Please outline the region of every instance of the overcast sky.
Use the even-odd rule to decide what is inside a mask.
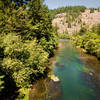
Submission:
[[[83,5],[89,8],[92,7],[100,7],[100,0],[45,0],[45,4],[48,5],[49,8],[52,9],[64,6],[72,6],[79,5]]]

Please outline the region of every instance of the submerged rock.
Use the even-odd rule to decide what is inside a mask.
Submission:
[[[55,82],[60,82],[59,78],[55,76],[56,77],[51,77],[51,79]]]
[[[93,73],[91,72],[88,74],[91,76],[93,76]]]
[[[64,65],[57,62],[56,61],[55,65],[60,67],[64,67]]]
[[[53,75],[49,75],[48,77],[55,82],[60,82],[59,78],[56,76],[52,74]]]

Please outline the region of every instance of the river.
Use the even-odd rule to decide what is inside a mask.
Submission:
[[[95,78],[99,78],[95,81],[94,81],[95,72],[97,71],[94,66],[95,66],[96,62],[95,60],[92,61],[95,61],[88,64],[89,63],[85,60],[87,57],[88,56],[83,56],[84,53],[82,52],[81,54],[80,50],[78,50],[72,45],[71,41],[62,40],[64,41],[60,41],[60,47],[57,54],[56,55],[54,59],[53,67],[52,71],[59,79],[61,81],[56,83],[51,80],[47,78],[47,79],[40,80],[35,86],[36,86],[36,88],[32,93],[34,94],[33,97],[30,97],[34,100],[100,100],[100,92],[98,91],[98,87],[96,86],[99,81],[98,80],[100,77],[97,75],[99,77],[95,77]],[[98,62],[98,66],[100,66],[99,60]],[[98,73],[100,74],[100,67]],[[89,56],[90,58],[92,57],[90,56]],[[84,59],[82,59],[83,57]],[[92,65],[90,64],[92,63]]]

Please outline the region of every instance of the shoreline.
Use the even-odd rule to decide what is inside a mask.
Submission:
[[[54,51],[54,56],[50,58],[49,59],[47,64],[50,71],[47,72],[47,76],[44,78],[40,78],[40,79],[35,81],[32,85],[31,90],[29,92],[29,100],[35,100],[31,98],[35,98],[36,96],[31,95],[37,92],[35,91],[38,91],[36,88],[38,84],[38,87],[42,85],[39,85],[40,82],[40,84],[44,85],[42,84],[43,83],[46,82],[47,87],[46,88],[50,90],[51,91],[52,91],[51,93],[50,92],[49,93],[49,94],[53,95],[51,94],[53,91],[54,88],[55,86],[58,92],[54,95],[58,95],[56,96],[58,97],[52,96],[53,98],[53,100],[60,100],[61,89],[60,88],[62,87],[59,86],[59,82],[55,82],[53,79],[55,78],[51,79],[53,78],[51,77],[55,75],[52,73],[52,69],[54,68],[53,64],[54,65],[55,58],[54,58],[62,47],[61,45],[60,47],[60,43],[59,41],[57,50]],[[42,97],[41,100],[44,100]],[[42,94],[45,95],[45,94],[46,93]],[[41,83],[41,80],[42,82],[42,83]],[[51,90],[50,88],[51,86]],[[55,77],[56,79],[56,76]],[[38,96],[37,97],[38,99]],[[58,99],[55,99],[56,98]]]
[[[84,51],[82,48],[77,48],[78,51],[81,55],[82,56],[78,59],[82,61],[81,62],[85,64],[85,65],[93,70],[93,72],[90,71],[88,74],[89,76],[90,74],[91,80],[94,84],[95,87],[93,87],[97,90],[95,91],[100,93],[100,61],[96,58],[98,57],[88,54],[85,52]]]

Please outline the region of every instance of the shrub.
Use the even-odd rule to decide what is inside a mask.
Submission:
[[[11,33],[7,35],[6,35],[2,42],[2,44],[1,48],[4,48],[4,57],[2,62],[2,66],[4,70],[5,69],[6,74],[10,75],[15,81],[17,86],[20,87],[28,86],[35,77],[38,76],[38,73],[42,73],[43,75],[43,73],[46,68],[44,65],[47,61],[48,59],[48,53],[44,51],[40,45],[37,45],[36,40],[28,41],[26,41],[23,43],[20,37],[21,36],[16,36],[16,35]],[[31,77],[32,76],[34,77]]]

